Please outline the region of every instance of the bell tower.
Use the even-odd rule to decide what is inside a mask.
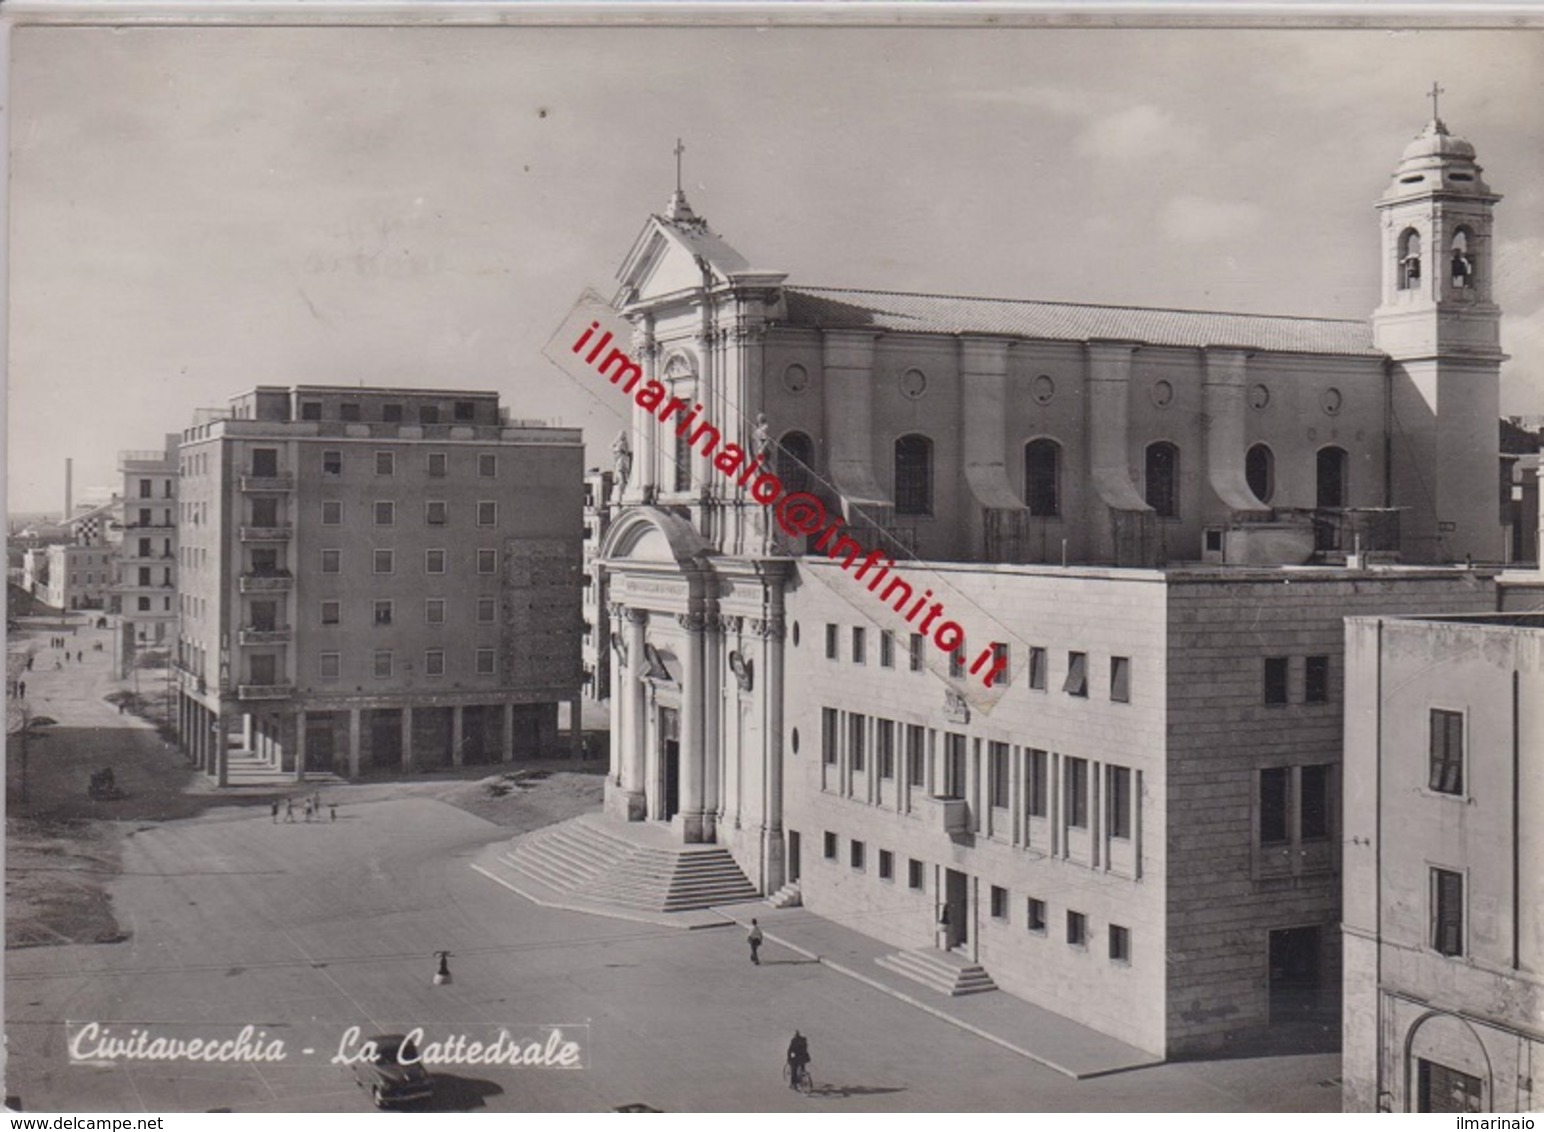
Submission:
[[[1412,562],[1500,561],[1505,557],[1500,515],[1498,456],[1500,345],[1500,312],[1493,299],[1493,209],[1500,198],[1484,181],[1472,144],[1452,135],[1436,112],[1439,86],[1431,91],[1434,115],[1420,135],[1409,144],[1377,206],[1381,215],[1382,300],[1372,319],[1375,344],[1389,355],[1391,487],[1394,506],[1401,507],[1401,557]]]

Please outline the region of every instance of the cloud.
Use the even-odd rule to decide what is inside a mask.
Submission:
[[[1097,116],[1086,125],[1077,140],[1077,149],[1083,155],[1107,162],[1129,164],[1194,152],[1200,141],[1199,130],[1182,122],[1169,111],[1149,104],[1135,104]]]
[[[1227,201],[1192,195],[1175,197],[1164,205],[1159,217],[1160,229],[1166,238],[1181,243],[1202,243],[1234,240],[1250,234],[1260,227],[1265,217],[1265,211],[1258,205],[1245,201]]]

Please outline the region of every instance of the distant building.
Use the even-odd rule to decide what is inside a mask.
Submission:
[[[605,594],[605,583],[599,552],[614,510],[612,498],[614,473],[591,469],[585,474],[584,499],[583,660],[583,685],[586,696],[595,701],[607,700],[610,694],[610,617]]]
[[[169,434],[164,450],[124,451],[119,453],[119,469],[123,477],[122,492],[121,540],[118,547],[118,578],[115,594],[119,633],[117,656],[120,676],[127,676],[139,651],[148,647],[170,647],[175,641],[178,612],[176,606],[178,434]]]
[[[1536,1111],[1544,1106],[1544,988],[1539,977],[1544,968],[1544,613],[1487,616],[1355,617],[1346,626],[1344,985],[1343,1101],[1346,1111],[1493,1112]]]
[[[29,553],[28,571],[32,579],[32,593],[46,604],[60,610],[103,610],[113,589],[117,556],[111,547],[99,545],[55,544]]]
[[[320,386],[262,387],[232,399],[229,413],[185,430],[180,448],[178,602],[179,734],[202,768],[224,782],[227,736],[238,723],[255,753],[283,770],[328,769],[345,775],[480,763],[556,753],[557,704],[579,699],[582,451],[579,431],[507,424],[495,393]]]

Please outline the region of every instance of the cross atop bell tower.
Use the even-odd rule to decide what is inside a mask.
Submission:
[[[676,187],[664,214],[666,219],[686,224],[700,223],[700,219],[693,211],[686,199],[683,188],[682,167],[682,157],[685,151],[684,142],[678,137],[673,151],[676,167]]]
[[[1432,101],[1433,106],[1432,117],[1433,121],[1440,121],[1440,115],[1438,107],[1438,99],[1441,94],[1446,93],[1445,89],[1440,87],[1436,81],[1434,81],[1431,90],[1426,94]]]

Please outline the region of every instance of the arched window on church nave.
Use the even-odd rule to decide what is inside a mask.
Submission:
[[[677,492],[691,491],[692,483],[692,463],[693,453],[688,434],[677,432],[675,436],[674,453],[673,490]]]
[[[1173,518],[1178,516],[1179,477],[1179,449],[1173,444],[1165,440],[1150,444],[1146,449],[1144,465],[1145,501],[1152,507],[1159,517]]]
[[[1048,438],[1041,438],[1028,442],[1024,451],[1025,488],[1024,495],[1030,515],[1038,517],[1055,517],[1060,515],[1059,476],[1061,452],[1060,445]]]
[[[1412,290],[1419,287],[1421,276],[1421,239],[1419,234],[1414,228],[1408,228],[1400,235],[1398,243],[1398,287],[1402,290]]]
[[[909,434],[896,439],[894,447],[894,496],[897,515],[931,515],[933,510],[932,490],[933,446],[930,439],[919,434]]]
[[[1476,270],[1472,236],[1468,228],[1460,226],[1456,231],[1451,242],[1450,259],[1451,283],[1455,290],[1469,289],[1475,286]]]
[[[1245,474],[1247,483],[1254,496],[1263,503],[1270,502],[1274,494],[1274,456],[1270,447],[1262,443],[1251,447],[1246,454],[1245,463]]]
[[[1316,507],[1323,509],[1344,508],[1347,504],[1348,494],[1348,454],[1344,449],[1334,446],[1329,446],[1319,450],[1316,456]]]
[[[677,399],[689,406],[695,401],[696,375],[692,360],[684,353],[674,353],[666,361],[663,374],[663,382],[671,398]],[[691,491],[692,483],[692,465],[693,451],[689,442],[689,429],[687,435],[676,432],[671,456],[672,470],[672,490],[679,492]]]
[[[805,433],[795,430],[787,433],[779,440],[775,460],[775,472],[787,492],[808,491],[814,482],[814,446],[810,437]]]

